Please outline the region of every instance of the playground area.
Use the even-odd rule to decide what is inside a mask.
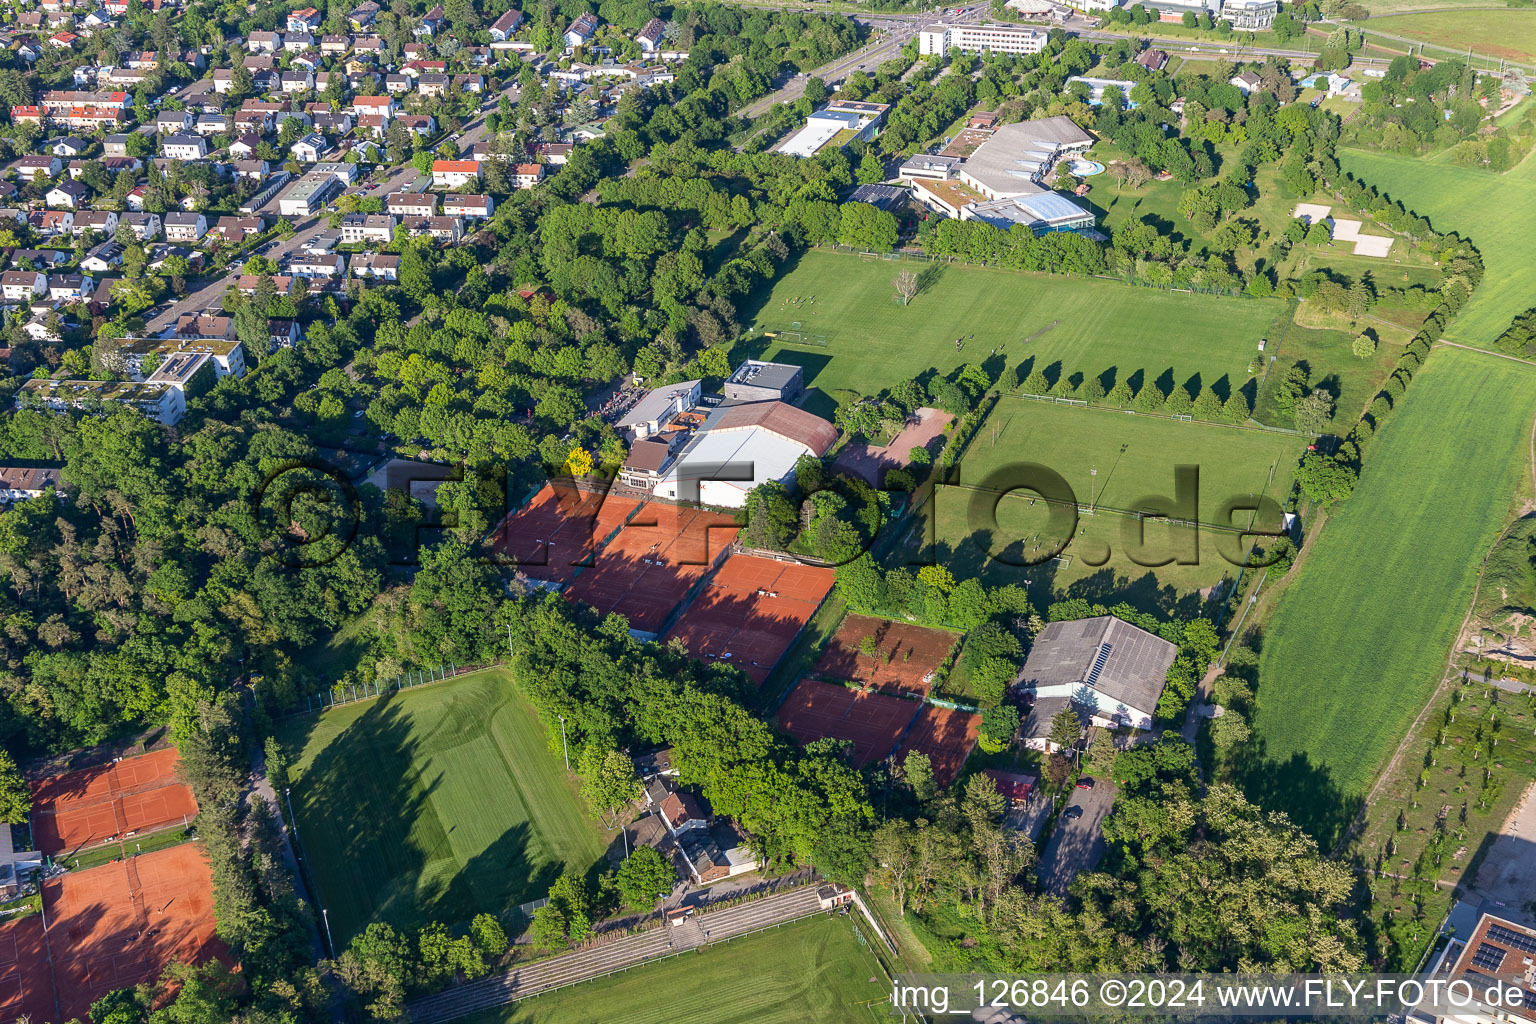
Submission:
[[[32,830],[37,849],[52,856],[72,853],[140,833],[188,823],[198,810],[192,791],[175,776],[180,756],[171,748],[140,756],[124,759],[47,778],[33,785]]]
[[[956,633],[859,615],[850,615],[845,618],[814,667],[814,673],[823,678],[853,682],[891,694],[927,697],[937,670],[943,666],[957,642]]]
[[[723,562],[694,601],[683,612],[667,638],[681,639],[693,656],[702,660],[719,660],[734,665],[760,686],[832,589],[835,573],[828,569],[746,555],[733,555]]]
[[[10,1021],[27,1014],[33,1021],[86,1019],[92,1003],[113,990],[157,979],[170,962],[201,962],[226,951],[215,935],[211,873],[206,859],[198,846],[189,843],[57,877],[43,885],[44,913],[0,926],[0,1016]]]
[[[845,446],[834,463],[834,469],[860,478],[877,487],[881,485],[885,471],[895,468],[905,468],[911,464],[911,452],[917,448],[925,448],[932,456],[940,445],[938,443],[954,419],[954,415],[936,409],[924,407],[919,410],[887,445],[873,445],[866,442],[854,441]]]
[[[534,579],[560,584],[569,583],[579,567],[590,563],[596,548],[619,528],[640,505],[637,501],[579,489],[568,484],[546,484],[527,505],[508,516],[499,529],[495,547],[503,558]]]
[[[591,565],[578,571],[564,593],[568,598],[585,602],[603,614],[616,612],[627,617],[633,630],[653,634],[658,633],[675,607],[706,572],[735,537],[737,530],[733,516],[698,509],[654,503],[641,504],[591,558]]]

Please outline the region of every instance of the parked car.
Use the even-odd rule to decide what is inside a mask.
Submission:
[[[1062,813],[1062,817],[1066,819],[1075,819],[1083,817],[1083,808],[1074,804],[1065,809]]]
[[[1084,776],[1079,779],[1076,784],[1076,788],[1081,789],[1090,790],[1094,788],[1096,780],[1091,777]]]

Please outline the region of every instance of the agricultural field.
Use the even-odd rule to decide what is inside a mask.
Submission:
[[[1529,158],[1503,176],[1484,170],[1454,166],[1440,158],[1425,160],[1414,157],[1356,151],[1340,151],[1342,167],[1432,221],[1437,231],[1456,231],[1473,242],[1481,253],[1488,272],[1471,301],[1447,330],[1446,338],[1471,345],[1488,346],[1507,328],[1515,316],[1536,304],[1536,262],[1530,258],[1529,240],[1536,235],[1536,158]]]
[[[626,1024],[855,1024],[886,1019],[889,993],[886,973],[847,918],[820,915],[699,950],[466,1018],[464,1024],[587,1024],[598,1021],[622,1021]]]
[[[755,332],[782,332],[800,322],[803,334],[825,336],[825,345],[790,345],[778,338],[753,338],[749,354],[804,366],[812,398],[807,407],[830,417],[834,405],[854,394],[868,394],[934,367],[945,373],[966,362],[981,363],[994,373],[1032,359],[1042,370],[1059,363],[1060,372],[1102,374],[1113,369],[1116,379],[1199,379],[1221,391],[1240,388],[1249,380],[1245,370],[1261,339],[1287,308],[1281,301],[1179,294],[1126,286],[1116,282],[907,261],[863,261],[857,255],[811,250],[772,287],[755,313]],[[903,269],[927,276],[924,290],[906,308],[894,296],[892,278]],[[1156,325],[1177,323],[1178,331],[1160,331]]]
[[[1124,530],[1136,528],[1137,520],[1111,511],[1132,508],[1149,496],[1174,495],[1175,465],[1199,467],[1198,521],[1215,525],[1223,501],[1261,492],[1281,504],[1288,493],[1303,440],[1293,435],[1133,414],[1102,408],[1071,407],[1019,398],[1003,398],[979,430],[959,468],[959,486],[940,486],[923,512],[937,558],[961,578],[977,574],[990,583],[1027,582],[1040,602],[1076,593],[1107,601],[1124,599],[1150,610],[1169,610],[1238,571],[1219,551],[1239,552],[1236,535],[1199,529],[1198,564],[1138,565],[1170,558],[1191,542],[1191,529],[1163,523],[1147,524],[1141,556],[1126,547]],[[1053,526],[1051,507],[1022,490],[996,501],[989,487],[988,475],[1013,463],[1037,462],[1063,477],[1079,506],[1092,506],[1094,514],[1081,514],[1061,559],[1022,570],[996,559],[999,555],[1012,561],[1042,558],[1062,543],[1061,516],[1071,511],[1058,505]],[[922,550],[910,543],[893,551],[893,559],[913,560]],[[996,526],[988,519],[995,506]]]
[[[454,680],[284,721],[278,735],[293,757],[291,796],[302,846],[339,945],[374,919],[414,928],[428,921],[463,922],[482,910],[503,913],[542,895],[566,865],[583,870],[603,855],[607,845],[531,708],[516,691],[510,672],[490,670]]]
[[[1264,633],[1254,734],[1259,747],[1245,773],[1251,797],[1290,812],[1328,844],[1380,773],[1380,769],[1437,684],[1472,593],[1480,561],[1498,535],[1520,481],[1529,473],[1528,437],[1536,407],[1536,370],[1516,362],[1457,349],[1435,350],[1411,386],[1407,400],[1374,441],[1359,485],[1322,531]]]
[[[1375,32],[1436,45],[1463,52],[1470,48],[1475,53],[1508,60],[1529,62],[1536,58],[1536,10],[1479,10],[1474,13],[1455,11],[1435,11],[1383,17],[1376,15],[1360,26],[1368,33]]]
[[[1441,10],[1452,8],[1475,10],[1479,13],[1486,12],[1490,6],[1487,0],[1362,0],[1364,6],[1370,11],[1373,19],[1401,13],[1422,10]],[[1314,46],[1320,40],[1314,35],[1313,40]]]

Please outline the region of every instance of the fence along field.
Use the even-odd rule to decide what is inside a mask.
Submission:
[[[1285,304],[1279,300],[1177,294],[1104,280],[910,262],[861,262],[856,255],[811,250],[766,295],[756,312],[756,329],[781,335],[747,342],[770,358],[806,366],[807,385],[837,399],[840,392],[870,393],[934,367],[945,373],[966,362],[1019,364],[1032,355],[1041,369],[1059,360],[1065,373],[1099,374],[1113,367],[1122,381],[1140,370],[1150,382],[1171,367],[1181,384],[1197,373],[1207,385],[1225,378],[1234,390],[1245,385],[1247,364]],[[893,297],[892,277],[907,268],[929,277],[925,287],[906,307]]]
[[[464,1018],[463,1024],[585,1024],[597,1021],[631,1024],[717,1024],[725,1020],[765,1024],[806,1024],[812,1022],[871,1024],[888,1019],[889,987],[886,973],[852,918],[818,916],[692,951],[602,979]]]
[[[1031,582],[1036,588],[1060,591],[1085,577],[1096,576],[1094,598],[1123,597],[1139,605],[1157,606],[1182,599],[1239,572],[1220,552],[1245,550],[1242,540],[1217,513],[1226,499],[1264,494],[1280,505],[1288,493],[1304,440],[1295,435],[1004,397],[977,432],[960,465],[958,486],[939,486],[924,512],[937,557],[959,576],[979,573],[990,582]],[[1198,565],[1138,565],[1127,552],[1122,532],[1136,522],[1122,513],[1152,496],[1175,497],[1175,467],[1182,464],[1199,467]],[[1059,547],[1064,535],[1051,524],[1052,506],[1022,490],[998,499],[988,488],[991,474],[1009,465],[1035,462],[1059,474],[1069,485],[1081,510],[1071,542],[1056,562],[1022,570],[990,556],[1036,561]],[[1170,558],[1190,541],[1190,527],[1148,520],[1144,525],[1146,562]],[[979,494],[987,506],[995,505],[995,526],[973,508]],[[898,561],[914,559],[920,551],[910,543],[895,554]],[[1245,512],[1234,520],[1245,527],[1249,521]]]
[[[1498,534],[1521,477],[1530,472],[1529,435],[1536,408],[1536,367],[1463,350],[1438,348],[1416,377],[1402,408],[1390,417],[1371,449],[1361,481],[1320,535],[1264,633],[1255,738],[1259,745],[1246,779],[1250,792],[1329,839],[1347,822],[1336,811],[1365,793],[1440,679],[1445,661],[1470,600],[1480,561]]]
[[[279,737],[295,757],[291,795],[301,843],[337,941],[343,945],[373,919],[415,928],[430,920],[465,923],[478,912],[504,913],[543,894],[566,865],[583,871],[603,854],[608,844],[588,814],[558,755],[550,753],[544,730],[505,670],[488,670],[461,678],[284,721]]]

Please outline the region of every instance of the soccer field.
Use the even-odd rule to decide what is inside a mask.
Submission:
[[[805,366],[807,385],[826,395],[816,411],[830,413],[832,405],[852,393],[869,394],[935,367],[944,372],[971,361],[999,373],[1005,362],[1016,367],[1031,359],[1040,370],[1059,363],[1061,373],[1098,375],[1114,370],[1114,380],[1125,380],[1140,372],[1147,381],[1177,382],[1213,385],[1223,394],[1247,383],[1246,367],[1277,316],[1287,309],[1281,301],[1177,294],[1106,281],[907,261],[864,261],[852,254],[811,250],[800,257],[794,269],[777,282],[756,312],[755,330],[780,333],[799,323],[803,335],[825,335],[826,347],[768,339],[764,357]],[[906,307],[893,297],[892,278],[903,269],[934,277]]]
[[[303,848],[339,946],[374,919],[412,928],[431,920],[466,922],[478,912],[502,913],[543,895],[565,865],[585,870],[608,846],[557,755],[552,755],[531,706],[516,692],[510,673],[493,669],[456,680],[286,720],[278,735],[295,759],[290,792]]]
[[[1530,157],[1509,173],[1498,175],[1479,169],[1454,166],[1441,156],[1429,159],[1346,150],[1339,155],[1343,168],[1431,220],[1437,231],[1458,233],[1476,244],[1486,264],[1486,276],[1468,304],[1446,331],[1446,338],[1468,344],[1487,347],[1507,328],[1515,316],[1536,304],[1536,262],[1530,257],[1529,242],[1536,234],[1536,157]]]
[[[1250,766],[1245,782],[1252,795],[1292,816],[1328,842],[1347,821],[1349,804],[1364,795],[1436,685],[1470,599],[1481,559],[1497,536],[1521,477],[1530,472],[1528,439],[1536,404],[1536,368],[1458,349],[1436,349],[1409,389],[1405,405],[1388,420],[1371,448],[1359,485],[1323,530],[1264,633],[1255,736],[1264,746],[1262,759]]]
[[[930,516],[937,557],[960,577],[977,574],[994,583],[1027,581],[1038,591],[1062,592],[1075,583],[1091,597],[1129,600],[1144,607],[1166,606],[1239,571],[1220,551],[1241,557],[1238,538],[1207,527],[1199,530],[1198,564],[1149,565],[1184,551],[1193,531],[1165,523],[1147,524],[1144,543],[1126,543],[1126,529],[1137,530],[1136,519],[1112,512],[1134,508],[1153,496],[1175,497],[1175,467],[1192,466],[1198,469],[1198,500],[1193,518],[1208,526],[1228,522],[1219,515],[1225,501],[1261,493],[1281,503],[1288,492],[1302,444],[1299,436],[1004,397],[977,433],[960,465],[958,486],[940,486],[923,514]],[[998,500],[996,490],[1024,484],[1026,470],[1010,471],[1009,466],[1034,462],[1057,474],[1072,492],[1066,500],[1094,511],[1080,514],[1061,561],[1024,570],[1007,564],[1047,556],[1067,535],[1061,528],[1070,518],[1064,505],[1049,506],[1023,490]],[[918,549],[910,546],[898,557],[912,557]],[[1236,523],[1247,525],[1246,513]]]
[[[889,986],[881,966],[856,933],[850,919],[820,915],[540,996],[466,1018],[464,1024],[595,1024],[600,1021],[627,1024],[871,1024],[888,1018]]]

